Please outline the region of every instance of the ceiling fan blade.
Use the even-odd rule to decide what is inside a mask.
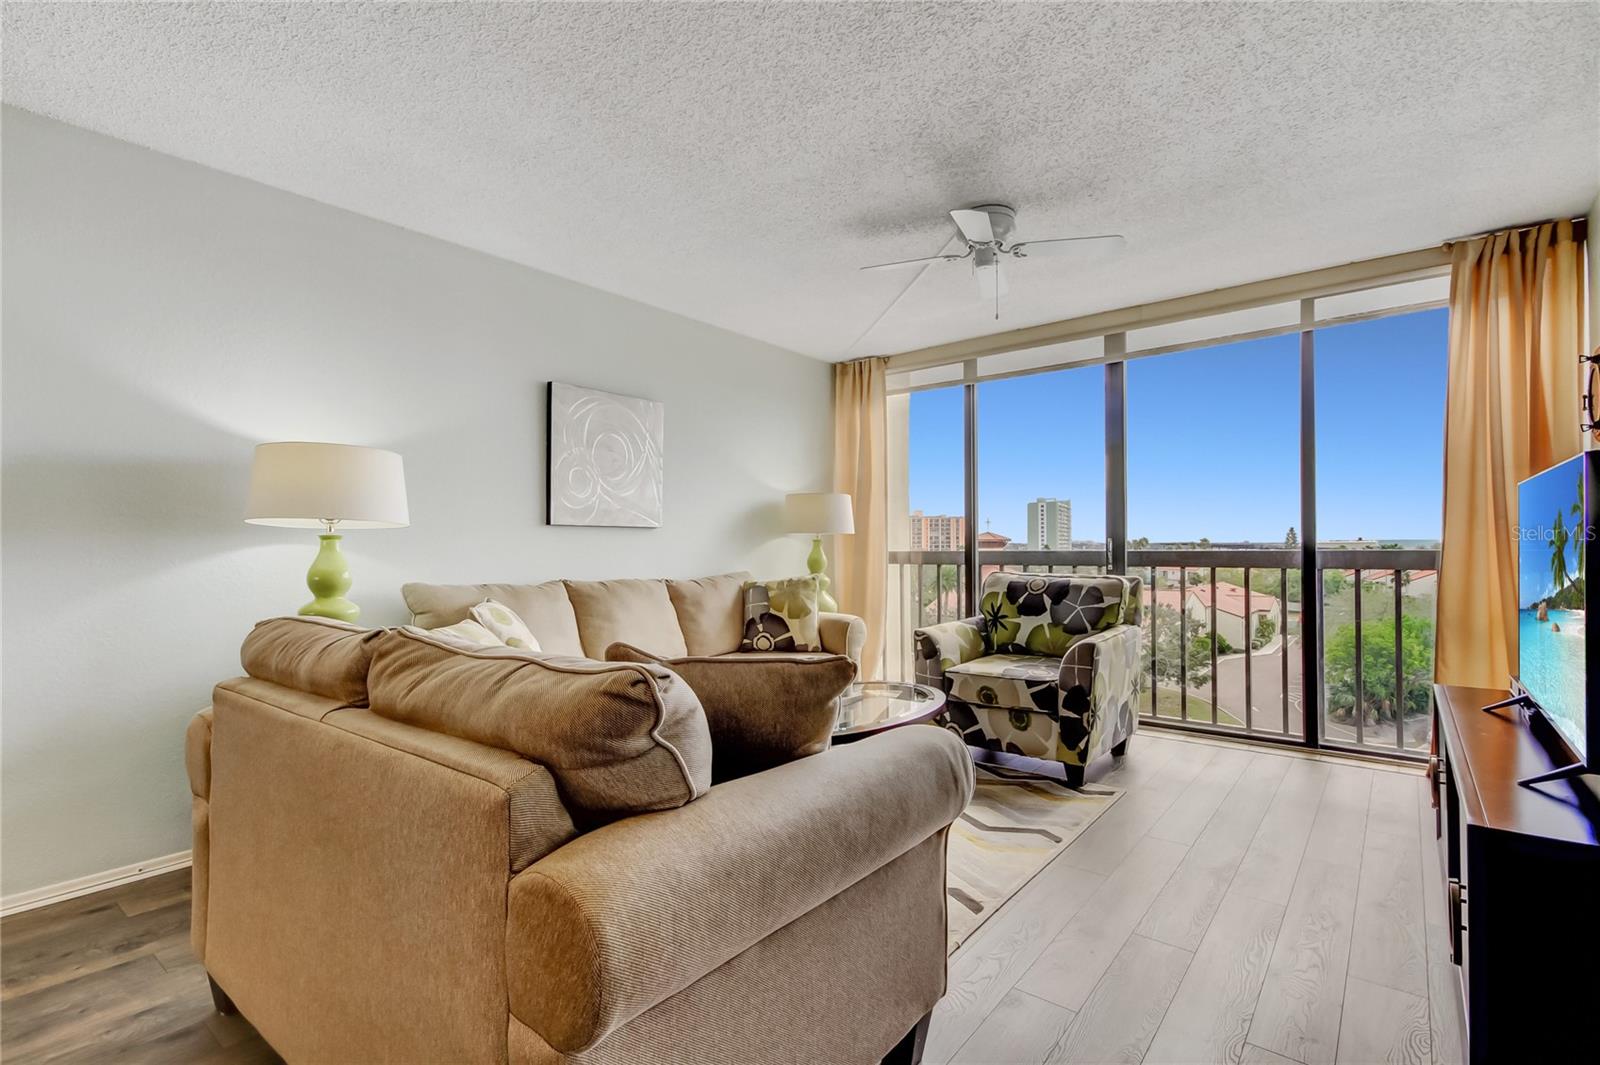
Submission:
[[[1017,243],[1005,251],[1019,258],[1060,256],[1072,254],[1114,250],[1121,247],[1126,241],[1120,233],[1080,237],[1044,239]]]
[[[966,255],[939,255],[934,256],[872,265],[858,268],[863,271],[869,271],[886,270],[925,265],[937,262],[952,261],[960,261],[968,257]]]
[[[985,211],[967,209],[950,211],[952,218],[967,240],[976,243],[989,243],[995,240],[990,217]]]

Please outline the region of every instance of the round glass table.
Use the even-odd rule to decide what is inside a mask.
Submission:
[[[929,721],[943,710],[947,698],[942,691],[920,684],[889,681],[867,681],[852,684],[840,697],[833,737],[834,742],[845,742],[905,725]]]

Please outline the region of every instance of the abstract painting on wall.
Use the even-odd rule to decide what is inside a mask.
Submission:
[[[547,523],[551,525],[660,527],[663,516],[663,468],[664,406],[658,402],[553,382],[548,389],[548,430]]]

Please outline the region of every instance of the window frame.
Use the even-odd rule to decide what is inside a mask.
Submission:
[[[1036,329],[1037,339],[1030,343],[1000,336],[986,349],[977,341],[945,347],[969,351],[945,361],[920,361],[923,352],[891,357],[886,395],[899,395],[960,384],[963,389],[965,528],[978,529],[978,385],[983,382],[1099,364],[1104,366],[1105,414],[1104,423],[1106,567],[1110,573],[1128,572],[1127,483],[1127,365],[1129,361],[1269,336],[1299,334],[1300,573],[1301,577],[1301,735],[1281,741],[1312,748],[1329,747],[1320,733],[1324,715],[1322,595],[1317,543],[1315,334],[1318,329],[1449,306],[1447,296],[1319,318],[1318,300],[1404,285],[1406,293],[1426,294],[1417,283],[1449,276],[1449,262],[1430,251],[1389,258],[1415,264],[1406,270],[1327,285],[1286,299],[1283,286],[1298,279],[1259,283],[1208,295],[1190,314],[1143,314],[1141,308],[1086,317],[1082,328]],[[1212,337],[1127,353],[1129,329],[1217,317],[1291,301],[1299,304],[1298,322],[1273,328]],[[1102,354],[984,375],[979,366],[983,357],[1042,347],[1076,345],[1099,336]],[[982,575],[976,532],[965,541],[963,603],[970,613],[979,601]],[[1358,751],[1412,760],[1422,757],[1412,752],[1360,747]],[[1123,328],[1096,330],[1090,325],[1096,321],[1123,323]],[[1230,292],[1257,291],[1257,296],[1230,300]],[[1275,738],[1256,735],[1251,738],[1279,743]],[[913,363],[896,368],[897,357]],[[944,368],[960,365],[959,376]]]

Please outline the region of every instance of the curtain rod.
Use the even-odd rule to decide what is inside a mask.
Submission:
[[[1546,225],[1567,221],[1573,225],[1573,236],[1575,240],[1584,239],[1586,235],[1587,217],[1582,215],[1571,218],[1554,218],[1534,223],[1510,227],[1453,238],[1442,242],[1445,247],[1468,240],[1488,238],[1504,233],[1518,233],[1536,229]]]

